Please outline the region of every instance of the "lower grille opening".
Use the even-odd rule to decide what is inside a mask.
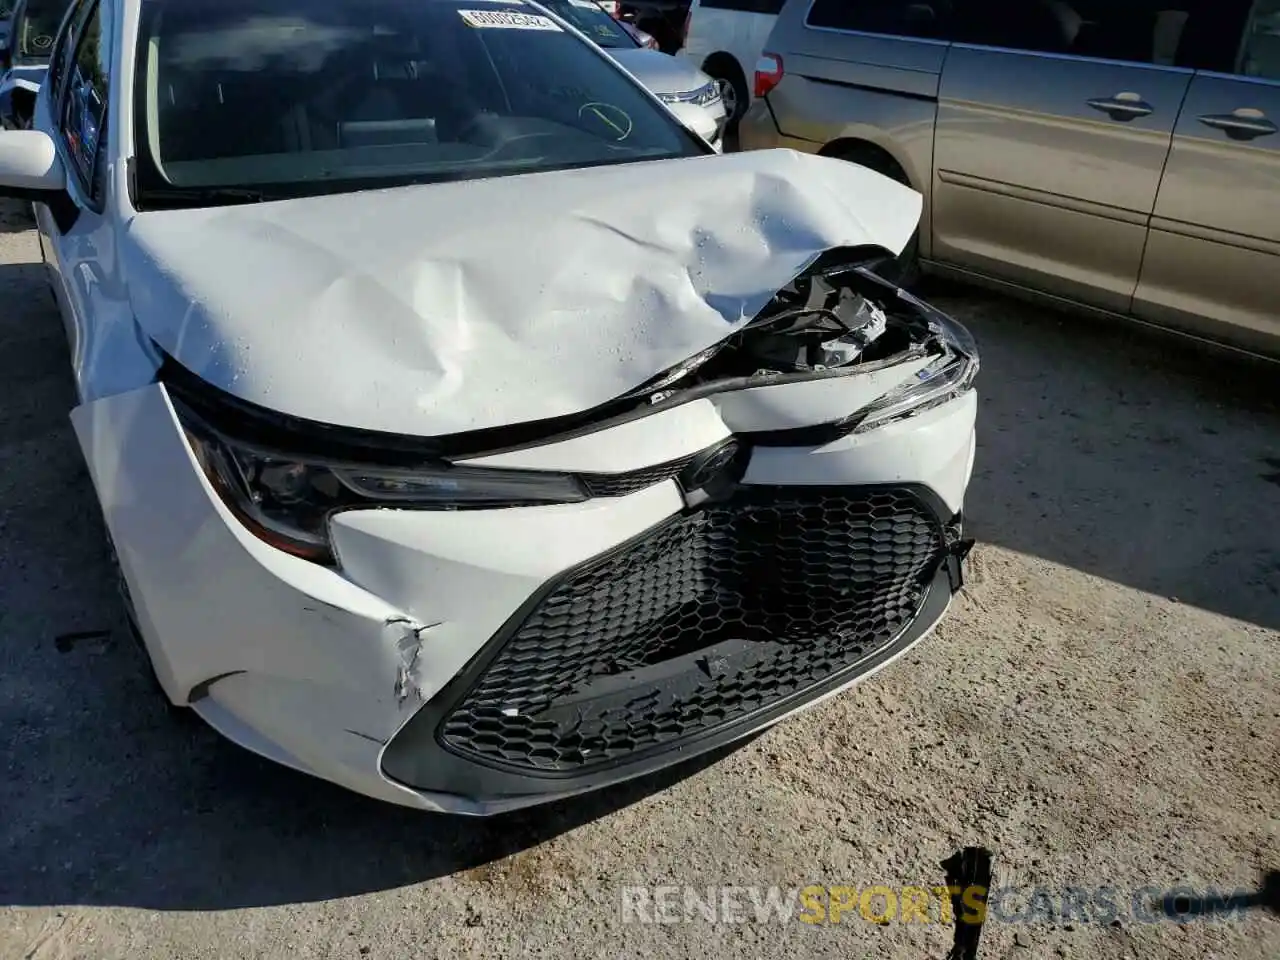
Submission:
[[[793,698],[887,646],[914,619],[946,544],[941,520],[912,488],[745,487],[726,501],[677,516],[639,540],[570,573],[550,589],[505,640],[437,730],[442,745],[459,755],[525,770],[568,773],[623,762],[633,754],[667,746]]]

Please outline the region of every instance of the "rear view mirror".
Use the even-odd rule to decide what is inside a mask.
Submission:
[[[65,172],[53,141],[45,132],[33,130],[0,130],[0,195],[20,199],[48,202],[51,195],[61,193],[66,189]]]

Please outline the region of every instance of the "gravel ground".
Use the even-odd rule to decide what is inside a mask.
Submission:
[[[997,887],[1115,887],[1123,913],[1118,922],[987,922],[980,958],[1278,957],[1280,922],[1262,908],[1223,921],[1141,923],[1126,907],[1139,888],[1256,889],[1280,859],[1280,418],[1273,371],[974,293],[941,289],[933,299],[971,324],[984,350],[979,462],[968,502],[976,548],[970,585],[934,637],[862,687],[708,762],[558,807],[489,822],[447,820],[381,805],[265,763],[192,723],[179,723],[153,695],[114,598],[96,505],[66,415],[73,401],[63,334],[42,280],[36,239],[10,206],[0,216],[0,757],[7,771],[0,785],[0,958],[431,957],[479,956],[944,957],[953,944],[951,924],[869,923],[854,912],[838,923],[621,923],[624,885],[941,885],[944,860],[965,845],[991,849]]]

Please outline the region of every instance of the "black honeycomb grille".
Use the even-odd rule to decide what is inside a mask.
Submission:
[[[594,497],[607,497],[622,496],[677,477],[697,454],[690,455],[653,466],[621,474],[580,474],[579,478],[589,494]]]
[[[743,487],[731,500],[679,515],[625,549],[578,569],[550,590],[509,637],[437,730],[441,743],[458,754],[528,771],[575,772],[621,761],[637,751],[660,748],[788,700],[888,645],[918,613],[928,579],[945,551],[943,524],[911,489],[844,490],[798,487]]]

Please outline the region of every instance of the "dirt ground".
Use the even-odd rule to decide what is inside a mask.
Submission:
[[[979,459],[967,506],[977,547],[970,584],[939,631],[907,657],[853,691],[711,761],[556,807],[489,822],[448,820],[381,805],[268,764],[195,724],[176,723],[152,693],[114,598],[95,500],[66,416],[73,400],[64,335],[43,283],[35,237],[8,207],[0,221],[0,782],[0,958],[409,958],[481,956],[945,958],[954,941],[951,923],[867,922],[855,908],[838,923],[689,921],[623,924],[624,887],[661,885],[931,887],[944,883],[942,861],[966,845],[993,852],[994,886],[1017,888],[982,929],[979,958],[1274,958],[1280,955],[1280,921],[1261,906],[1224,918],[1143,922],[1153,890],[1254,891],[1280,863],[1280,421],[1275,372],[1130,331],[1059,316],[968,291],[942,290],[933,299],[971,325],[983,349]],[[1067,887],[1114,889],[1119,916],[1014,922],[1033,887],[1055,896]]]

